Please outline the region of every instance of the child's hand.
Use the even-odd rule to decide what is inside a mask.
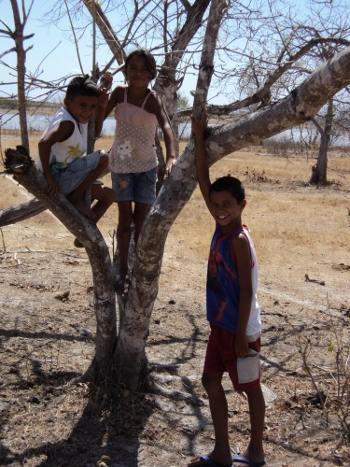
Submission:
[[[48,191],[50,196],[54,196],[60,191],[59,186],[50,174],[47,177]]]
[[[108,72],[101,76],[99,88],[100,93],[99,97],[98,102],[99,107],[106,107],[108,102],[108,94],[110,89],[112,85],[113,79],[112,74]]]
[[[165,168],[165,175],[167,178],[170,174],[173,166],[176,161],[176,159],[175,157],[171,157],[167,160]]]
[[[239,332],[236,336],[235,341],[235,353],[237,358],[240,357],[244,357],[248,355],[249,353],[249,348],[246,336],[244,335],[240,335]]]
[[[113,77],[111,73],[109,72],[107,72],[103,74],[100,79],[100,83],[99,88],[101,92],[108,92],[111,88],[113,81]]]

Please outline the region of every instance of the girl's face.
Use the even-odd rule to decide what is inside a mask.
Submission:
[[[147,88],[148,85],[152,78],[151,74],[147,68],[145,58],[141,56],[133,56],[129,61],[126,68],[126,76],[129,86]]]

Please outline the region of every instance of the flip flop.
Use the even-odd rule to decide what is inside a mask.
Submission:
[[[231,464],[222,464],[218,463],[211,459],[210,459],[209,455],[202,455],[197,459],[199,460],[195,460],[189,464],[188,463],[188,467],[230,467],[233,465]]]
[[[245,456],[238,453],[236,453],[232,458],[233,463],[241,463],[246,465],[249,467],[261,467],[265,465],[265,460],[257,462],[251,460]]]

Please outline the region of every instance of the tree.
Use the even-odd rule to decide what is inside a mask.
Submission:
[[[305,14],[298,18],[289,11],[285,11],[285,5],[280,6],[280,2],[268,2],[267,12],[268,16],[265,27],[258,30],[254,24],[248,25],[255,37],[251,47],[247,47],[248,60],[238,75],[241,90],[248,89],[250,95],[223,108],[217,107],[212,108],[214,112],[233,112],[253,105],[262,106],[269,102],[274,101],[296,86],[318,66],[328,60],[345,46],[350,46],[350,24],[345,20],[346,8],[339,2],[311,2],[312,8],[309,13]],[[336,98],[328,102],[312,120],[320,137],[320,141],[316,165],[312,169],[310,182],[318,185],[327,183],[327,156],[335,114],[342,101]],[[252,49],[257,41],[270,46],[256,47],[256,52]]]
[[[97,331],[96,336],[96,354],[87,376],[94,376],[99,383],[106,377],[117,375],[117,381],[135,390],[143,380],[148,369],[145,350],[150,319],[159,284],[159,277],[166,238],[173,222],[190,197],[196,185],[193,157],[193,141],[191,140],[177,162],[170,177],[166,180],[144,225],[137,247],[131,285],[126,301],[119,310],[118,336],[116,332],[115,303],[112,266],[107,248],[97,228],[79,215],[62,195],[56,203],[47,194],[45,183],[26,156],[14,150],[7,151],[7,170],[14,174],[15,179],[22,184],[47,206],[85,246],[92,267],[96,308]],[[206,142],[211,164],[230,153],[251,144],[257,143],[284,130],[308,121],[340,90],[350,84],[350,48],[346,48],[342,53],[335,56],[285,96],[250,113],[237,122],[234,116],[228,117],[224,126],[211,128]],[[214,27],[220,24],[220,15],[224,15],[226,4],[221,0],[213,0],[211,5],[198,83],[195,93],[195,112],[200,111],[205,101],[213,69],[213,60],[216,36]],[[0,226],[4,214],[0,212]]]
[[[17,1],[18,0],[11,0],[11,4],[14,21],[14,29],[12,30],[4,21],[0,20],[0,24],[5,28],[0,30],[0,36],[7,37],[13,39],[15,43],[15,47],[7,50],[0,56],[3,57],[12,52],[16,52],[17,62],[17,82],[18,104],[20,123],[22,145],[29,151],[29,144],[26,111],[25,71],[26,54],[33,46],[29,46],[26,50],[23,43],[34,36],[34,34],[25,35],[24,30],[34,2],[34,0],[30,2],[27,9],[24,2],[22,2],[22,19]]]

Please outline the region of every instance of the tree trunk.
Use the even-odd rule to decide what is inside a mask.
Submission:
[[[25,78],[25,69],[26,53],[24,47],[24,32],[25,18],[23,18],[23,22],[21,22],[18,6],[16,0],[11,0],[13,14],[15,26],[14,36],[16,48],[17,64],[17,80],[18,104],[21,138],[21,144],[29,153],[29,143],[27,123],[26,110]]]
[[[0,210],[0,225],[1,227],[19,222],[36,215],[46,210],[47,206],[43,203],[37,199],[33,199],[29,201],[16,206],[11,208],[5,209]]]
[[[5,166],[8,172],[12,173],[15,179],[31,193],[42,203],[50,209],[53,213],[78,240],[84,245],[91,264],[94,290],[94,300],[96,320],[96,345],[94,363],[94,369],[98,378],[109,377],[112,369],[112,357],[116,342],[116,308],[112,265],[107,246],[100,232],[94,223],[90,222],[77,211],[72,204],[68,202],[65,196],[59,193],[53,198],[48,195],[46,181],[41,173],[37,171],[30,157],[17,150],[7,149],[5,153]]]
[[[332,128],[334,115],[334,110],[333,99],[329,99],[328,103],[324,129],[320,129],[321,137],[318,155],[317,159],[317,163],[312,168],[312,174],[310,180],[310,184],[321,185],[326,185],[327,183],[328,151]]]

